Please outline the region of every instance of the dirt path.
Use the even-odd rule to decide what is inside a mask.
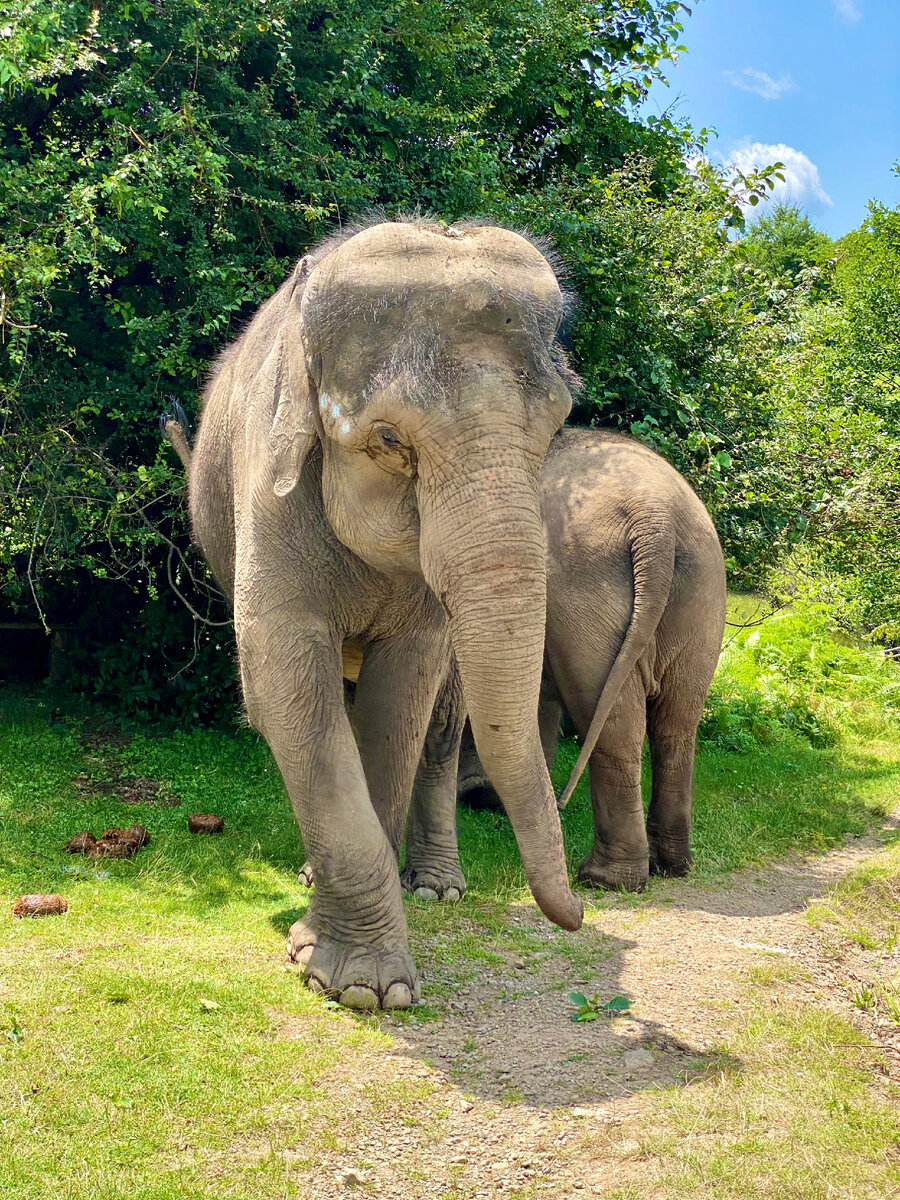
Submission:
[[[334,1074],[327,1087],[337,1095],[334,1156],[325,1173],[309,1174],[311,1197],[345,1195],[359,1173],[364,1190],[391,1200],[433,1200],[449,1198],[598,1196],[629,1181],[651,1181],[635,1135],[651,1101],[651,1088],[688,1081],[723,1062],[716,1050],[733,1030],[747,991],[747,973],[763,964],[794,964],[793,993],[857,1018],[840,970],[802,916],[805,905],[869,856],[883,840],[876,832],[823,855],[790,858],[771,868],[738,872],[714,889],[674,881],[657,886],[649,903],[609,896],[577,936],[575,956],[569,943],[526,906],[513,918],[530,937],[531,952],[479,972],[437,1020],[415,1025],[386,1023],[394,1041],[387,1051],[367,1052]],[[634,1000],[633,1016],[573,1025],[568,992],[574,989],[608,998],[622,991]],[[441,973],[439,945],[428,948],[433,972]]]

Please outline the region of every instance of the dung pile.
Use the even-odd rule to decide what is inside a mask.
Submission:
[[[90,859],[94,860],[104,858],[129,858],[142,848],[150,843],[150,835],[143,825],[135,825],[125,829],[117,827],[109,827],[97,838],[89,831],[83,831],[73,836],[65,847],[67,852],[84,854]]]

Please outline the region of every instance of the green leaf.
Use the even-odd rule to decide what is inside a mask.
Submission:
[[[569,1000],[575,1005],[579,1007],[586,1007],[588,1003],[587,999],[581,992],[569,992]]]
[[[617,995],[603,1005],[603,1010],[607,1012],[624,1012],[628,1010],[632,1007],[632,1001],[627,997],[623,995]]]

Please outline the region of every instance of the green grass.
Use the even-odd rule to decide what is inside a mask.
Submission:
[[[858,949],[870,953],[860,956],[868,965],[868,978],[852,985],[852,1000],[862,1010],[875,1010],[900,1027],[900,969],[896,965],[896,952],[900,942],[900,839],[894,834],[891,844],[866,864],[844,878],[817,904],[810,906],[806,914],[809,922],[823,934],[836,958]],[[856,974],[865,968],[857,967]]]
[[[819,1200],[826,1196],[871,1200],[900,1194],[900,1090],[872,1070],[885,1064],[882,1048],[833,1011],[795,998],[791,985],[808,979],[804,967],[789,959],[776,959],[751,967],[745,1017],[738,1032],[723,1049],[722,1069],[689,1087],[668,1089],[653,1101],[641,1141],[641,1152],[654,1179],[652,1195],[674,1200],[756,1200]],[[900,973],[889,965],[900,936],[900,840],[893,834],[890,845],[834,886],[822,901],[809,906],[806,916],[835,958],[843,952],[869,951],[870,978],[847,989],[859,1009],[876,1009],[900,1025]],[[609,1200],[646,1200],[649,1191],[643,1184],[614,1191]]]
[[[809,907],[806,916],[813,927],[826,930],[864,949],[892,952],[900,941],[900,838],[894,833],[888,846],[863,866],[848,875],[832,888],[822,901]]]
[[[783,1007],[752,1001],[739,1033],[729,1041],[721,1069],[689,1087],[668,1089],[656,1098],[640,1136],[641,1154],[653,1183],[649,1190],[645,1181],[610,1192],[608,1200],[645,1200],[649,1196],[678,1200],[820,1200],[831,1196],[851,1200],[881,1200],[900,1191],[900,1096],[872,1087],[873,1053],[863,1036],[849,1023],[826,1010],[799,1003]]]
[[[304,849],[269,751],[254,734],[195,731],[163,736],[140,731],[128,745],[87,749],[53,696],[3,692],[0,704],[0,902],[7,912],[19,892],[60,891],[71,903],[65,918],[6,922],[0,941],[0,1199],[5,1200],[145,1200],[292,1199],[303,1195],[292,1169],[325,1163],[382,1112],[402,1110],[429,1131],[441,1118],[441,1098],[430,1083],[382,1082],[348,1104],[336,1083],[346,1064],[384,1055],[398,1026],[440,1016],[461,981],[516,957],[524,985],[533,987],[547,943],[516,913],[529,899],[509,822],[493,813],[460,813],[460,845],[470,891],[453,909],[407,901],[413,955],[425,970],[424,1005],[400,1017],[357,1017],[325,1007],[284,964],[284,936],[309,899],[295,881]],[[662,1139],[670,1195],[815,1196],[798,1182],[804,1154],[823,1178],[828,1155],[850,1155],[845,1177],[890,1180],[887,1158],[870,1159],[897,1131],[866,1099],[865,1051],[832,1049],[807,1062],[809,1046],[853,1036],[823,1013],[772,1013],[763,1007],[747,1024],[737,1051],[753,1069],[671,1092]],[[900,764],[891,726],[864,714],[848,736],[819,749],[791,728],[742,754],[709,740],[697,755],[695,874],[702,882],[793,849],[825,848],[870,825],[896,796]],[[131,860],[94,863],[61,850],[73,832],[138,822],[148,825],[153,843]],[[77,775],[102,784],[121,773],[167,783],[179,806],[126,805],[112,793],[76,787]],[[566,959],[572,979],[589,979],[611,944],[595,926],[588,937],[553,939],[553,954]],[[586,779],[562,817],[571,864],[591,846],[592,826]],[[226,819],[223,837],[193,837],[185,827],[191,811],[216,811]],[[557,786],[567,778],[577,747],[564,743],[554,772]],[[776,966],[759,974],[752,986],[765,990],[778,976]],[[623,898],[585,893],[595,910]],[[805,1147],[791,1168],[791,1143]],[[636,904],[653,903],[655,883]]]

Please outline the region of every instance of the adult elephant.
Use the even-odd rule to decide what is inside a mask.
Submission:
[[[511,231],[481,224],[448,229],[418,221],[381,223],[329,241],[304,259],[221,359],[208,389],[188,479],[193,533],[233,606],[242,686],[249,719],[268,741],[288,789],[318,886],[308,912],[289,932],[289,952],[311,984],[353,1007],[403,1007],[417,995],[416,973],[408,948],[396,856],[428,722],[453,652],[479,755],[511,818],[532,892],[545,915],[565,929],[580,927],[583,906],[569,889],[556,804],[540,744],[537,717],[545,620],[546,564],[537,480],[550,440],[571,407],[563,356],[555,347],[564,301],[553,269],[537,247]],[[342,647],[352,643],[362,649],[354,716],[358,747],[343,705]]]
[[[548,764],[555,755],[562,711],[567,710],[585,744],[561,805],[589,760],[594,825],[594,844],[579,868],[578,879],[592,886],[642,889],[651,871],[680,875],[689,870],[693,769],[696,732],[721,645],[725,616],[725,576],[722,552],[711,519],[695,493],[667,462],[636,441],[607,432],[572,429],[554,437],[541,477],[541,501],[548,542],[546,655],[540,705],[540,728]],[[457,896],[464,886],[456,854],[455,801],[446,788],[433,792],[418,788],[410,816],[405,883],[425,896]],[[463,736],[457,785],[460,799],[482,805],[495,796],[470,735]],[[646,731],[651,751],[652,796],[645,824],[641,790],[641,755]],[[458,732],[461,722],[457,713],[449,725]]]

